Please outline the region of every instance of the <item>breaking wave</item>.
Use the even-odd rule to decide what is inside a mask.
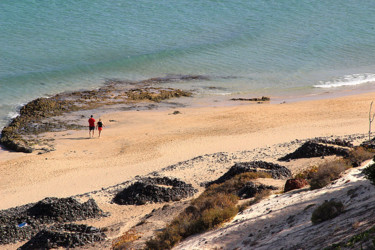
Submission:
[[[321,81],[316,85],[314,85],[314,87],[319,88],[331,88],[347,86],[353,86],[368,83],[375,82],[375,74],[367,73],[363,74],[358,74],[346,75],[342,77],[328,81],[325,82]]]

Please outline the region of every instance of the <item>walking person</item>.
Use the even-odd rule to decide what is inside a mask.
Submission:
[[[92,114],[89,120],[88,119],[89,125],[89,137],[94,137],[95,125],[95,119],[94,119]]]
[[[104,125],[101,119],[99,119],[99,121],[97,123],[97,127],[99,135],[99,138],[101,136],[101,132],[104,126]]]

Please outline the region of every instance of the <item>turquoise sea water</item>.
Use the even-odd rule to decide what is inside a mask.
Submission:
[[[275,1],[217,0],[206,1],[198,0],[181,1],[163,0],[159,1],[143,0],[110,0],[104,1],[94,0],[66,1],[48,0],[1,0],[0,5],[0,129],[15,115],[20,105],[38,97],[54,94],[62,91],[95,88],[109,78],[139,80],[171,74],[198,74],[208,76],[212,80],[192,83],[178,83],[185,88],[193,87],[204,94],[206,86],[221,86],[220,90],[211,90],[205,94],[251,93],[264,94],[292,93],[300,91],[313,92],[319,89],[339,89],[352,87],[356,85],[372,85],[375,77],[375,1],[338,1],[284,0]]]

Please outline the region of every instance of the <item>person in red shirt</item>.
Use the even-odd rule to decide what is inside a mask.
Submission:
[[[92,114],[89,120],[88,119],[89,125],[89,137],[94,137],[95,125],[95,119],[94,119]],[[91,134],[92,131],[92,136]]]

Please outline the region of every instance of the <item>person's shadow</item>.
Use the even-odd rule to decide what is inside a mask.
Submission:
[[[73,140],[85,140],[93,138],[91,137],[80,137],[68,138],[64,137],[66,138],[62,138],[60,139]]]

